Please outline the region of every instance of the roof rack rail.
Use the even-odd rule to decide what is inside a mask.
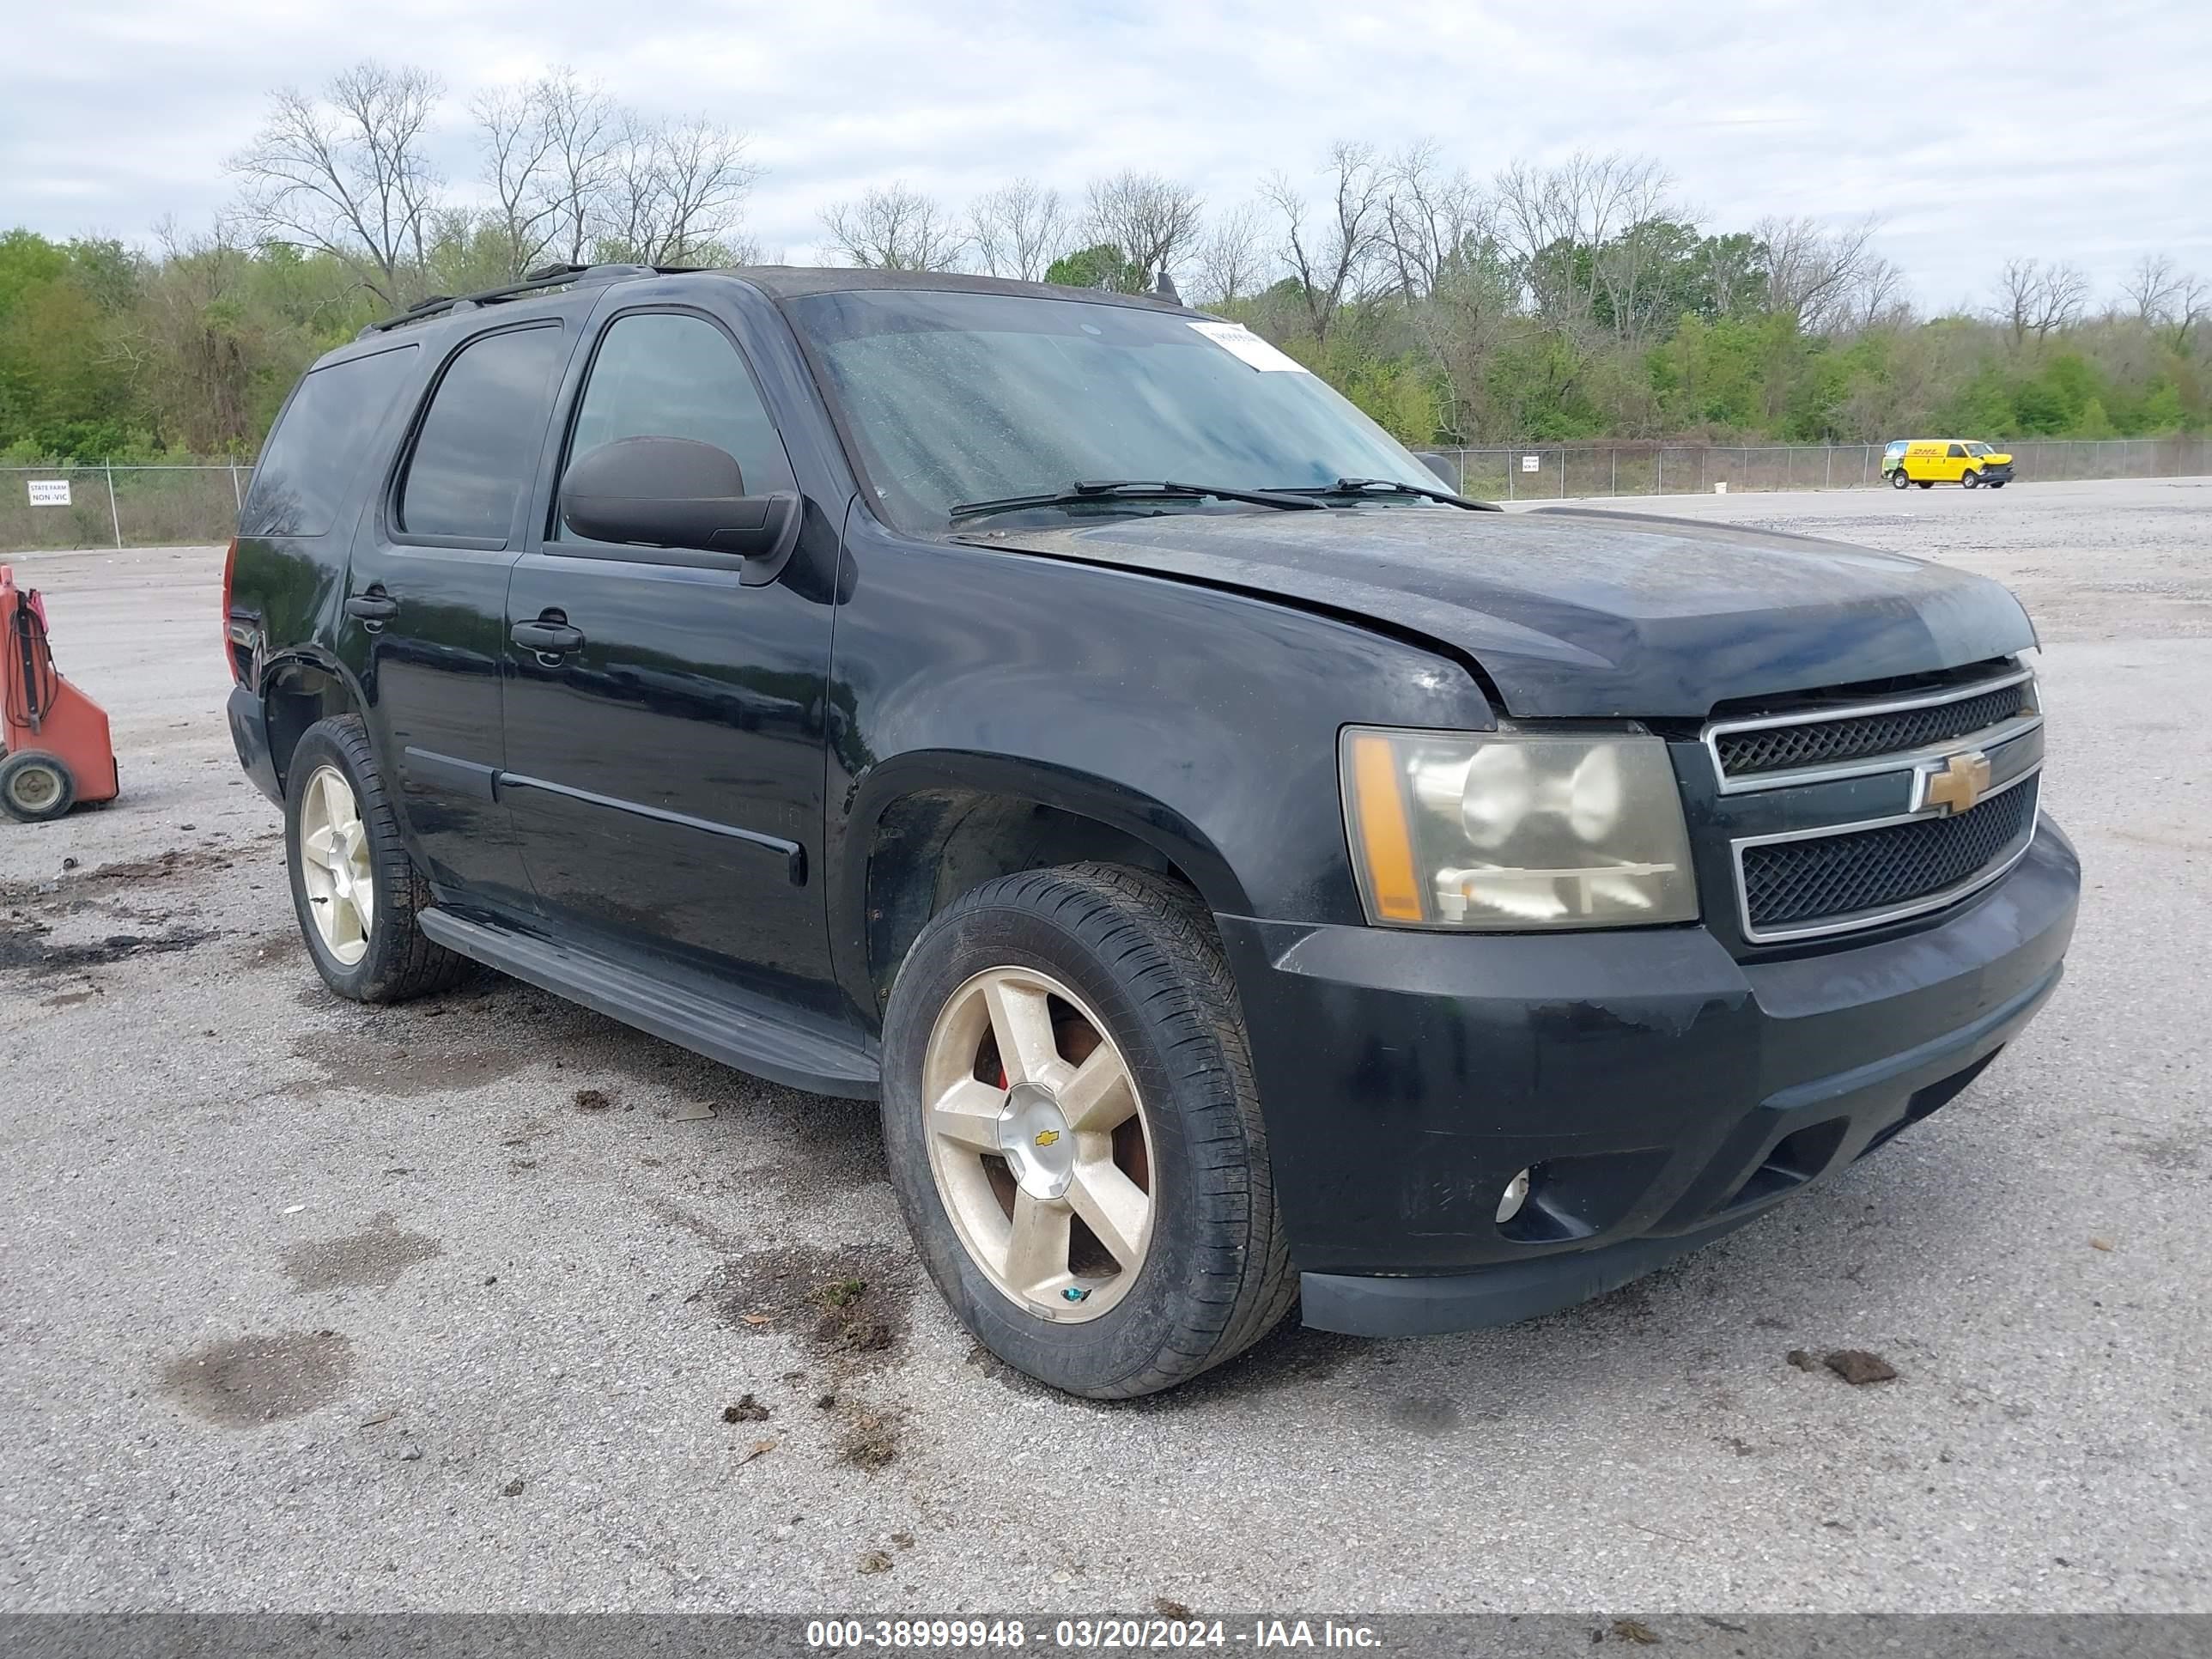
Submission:
[[[597,264],[556,264],[529,272],[520,282],[464,295],[434,295],[418,301],[398,315],[367,325],[356,337],[360,338],[422,321],[558,287],[599,284],[664,273],[664,269],[636,264],[611,263]]]

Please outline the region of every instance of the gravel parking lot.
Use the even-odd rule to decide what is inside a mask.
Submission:
[[[1872,1160],[1703,1254],[1586,1307],[1503,1332],[1371,1344],[1286,1328],[1247,1358],[1174,1395],[1115,1407],[1070,1402],[987,1364],[917,1273],[884,1176],[872,1109],[768,1086],[489,974],[442,1000],[369,1012],[323,991],[294,932],[276,812],[240,776],[221,718],[217,549],[26,555],[18,577],[46,591],[59,660],[115,716],[124,796],[48,827],[1,823],[0,1605],[9,1608],[635,1607],[801,1611],[1210,1609],[2212,1610],[2211,1109],[2206,987],[2212,984],[2212,479],[2009,488],[1667,500],[1667,513],[1785,526],[1942,559],[2014,583],[2039,623],[2051,733],[2045,802],[2081,847],[2085,900],[2067,981],[2041,1019],[1969,1093]],[[1872,1349],[1900,1375],[1863,1388],[1784,1363],[1794,1350]]]

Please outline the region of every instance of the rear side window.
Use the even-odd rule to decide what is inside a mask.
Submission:
[[[517,503],[530,485],[550,413],[553,380],[562,362],[563,331],[555,324],[483,335],[461,349],[440,380],[417,434],[400,492],[398,522],[403,532],[412,536],[459,538],[504,543],[511,532]]]
[[[330,531],[368,447],[414,369],[417,347],[411,343],[398,349],[336,363],[308,372],[289,403],[264,448],[240,517],[239,533],[244,536],[322,536]]]
[[[743,360],[722,331],[700,317],[672,313],[640,313],[619,317],[610,325],[597,352],[578,411],[568,456],[572,460],[605,443],[641,436],[683,438],[714,445],[737,459],[750,494],[792,489],[793,475],[775,427]]]

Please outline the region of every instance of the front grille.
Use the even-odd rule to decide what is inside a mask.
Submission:
[[[1752,936],[1798,929],[1903,907],[1945,894],[2004,861],[2026,842],[2035,819],[2038,780],[2033,776],[1961,814],[1919,818],[1862,830],[1746,846],[1741,853],[1746,920]]]
[[[1913,750],[1963,737],[2033,710],[2031,683],[2024,681],[1950,702],[1863,714],[1833,720],[1715,733],[1714,746],[1723,775],[1729,777],[1818,767]]]

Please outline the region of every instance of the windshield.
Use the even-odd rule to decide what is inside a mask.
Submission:
[[[1970,441],[1965,446],[1969,455],[1978,457],[1988,455],[1993,453],[1990,446],[1984,443],[1977,441]]]
[[[1065,489],[1076,480],[1164,479],[1243,489],[1326,488],[1347,477],[1394,480],[1433,488],[1437,480],[1419,461],[1323,382],[1239,326],[1129,306],[992,294],[878,290],[812,295],[793,302],[799,326],[818,356],[889,519],[916,534],[943,531],[956,504]],[[1057,521],[1112,514],[1255,509],[1210,501],[1139,501],[1123,497],[1023,510]]]

